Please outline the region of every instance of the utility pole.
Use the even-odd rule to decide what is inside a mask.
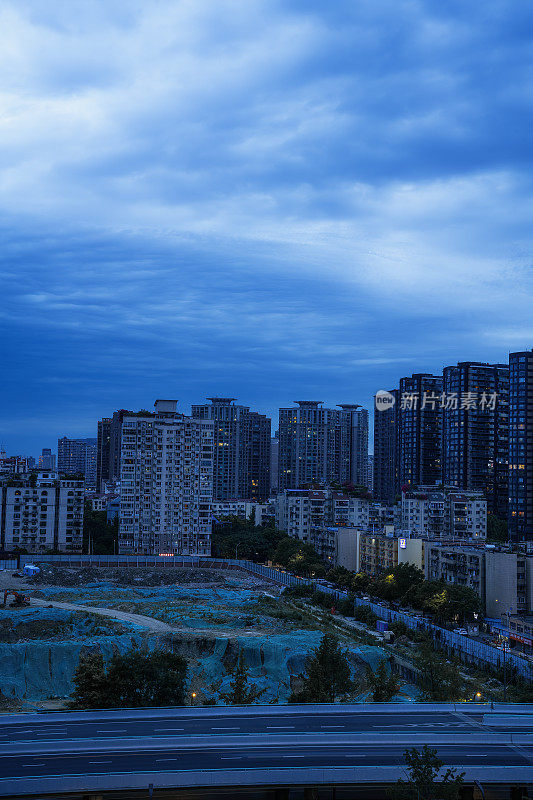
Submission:
[[[506,663],[506,642],[504,639],[503,644],[503,703],[507,702],[507,686]]]

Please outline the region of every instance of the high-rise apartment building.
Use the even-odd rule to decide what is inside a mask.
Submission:
[[[510,372],[509,395],[509,503],[508,518],[510,539],[515,542],[533,542],[533,351],[522,351],[509,354]]]
[[[445,485],[465,489],[482,491],[487,499],[489,512],[506,518],[508,501],[509,393],[509,369],[507,365],[472,362],[463,362],[443,369],[442,432],[442,478]]]
[[[97,452],[96,475],[96,487],[98,491],[102,491],[105,483],[109,481],[110,459],[111,418],[104,418],[98,421],[97,428]]]
[[[43,471],[37,473],[0,478],[0,540],[2,549],[11,550],[18,548],[26,550],[30,553],[41,553],[53,549],[68,553],[80,553],[82,549],[84,502],[84,480],[60,477],[56,471]]]
[[[346,404],[337,409],[322,408],[322,401],[296,401],[298,408],[282,408],[279,412],[279,489],[298,488],[313,485],[329,485],[336,482],[341,483],[351,482],[364,487],[367,483],[368,457],[368,412],[359,406]]]
[[[58,471],[68,474],[80,474],[84,475],[86,489],[96,489],[97,471],[97,439],[93,438],[83,438],[71,439],[67,437],[58,438]]]
[[[147,412],[123,416],[121,436],[120,510],[119,525],[119,552],[147,554],[167,553],[183,555],[210,555],[211,505],[213,486],[213,422],[184,416],[176,411],[177,402],[170,400],[156,400],[154,413]]]
[[[349,443],[349,474],[348,481],[357,486],[368,486],[368,442],[369,420],[368,410],[357,404],[339,404],[347,420],[342,427],[343,431],[346,424],[348,429]]]
[[[209,399],[210,404],[192,405],[192,418],[213,421],[214,427],[213,496],[216,500],[235,499],[267,499],[270,492],[270,449],[271,423],[269,418],[256,412],[251,412],[248,407],[234,404],[235,398],[226,398],[214,397]]]
[[[112,416],[98,420],[96,466],[96,478],[98,491],[103,489],[103,483],[115,484],[120,480],[122,423],[124,418],[138,413],[143,416],[152,413],[144,409],[137,413],[123,408],[114,412]]]
[[[254,500],[266,500],[270,494],[271,420],[264,415],[256,412],[250,412],[250,483],[251,487],[249,497]]]
[[[366,485],[370,492],[373,493],[374,460],[374,455],[369,454],[368,459],[367,480]]]
[[[397,434],[398,390],[393,390],[384,395],[389,402],[381,402],[375,398],[374,409],[374,447],[373,470],[373,495],[376,500],[389,504],[394,503],[398,492],[396,440]]]
[[[441,457],[441,421],[442,415],[440,406],[443,387],[442,377],[419,373],[400,380],[397,414],[397,437],[396,444],[398,479],[399,487],[406,485],[434,485],[442,480]]]
[[[39,458],[39,468],[45,470],[56,470],[56,455],[51,452],[53,451],[49,448],[43,448],[41,455]]]
[[[270,492],[277,492],[279,485],[279,432],[277,431],[271,440],[270,453]]]

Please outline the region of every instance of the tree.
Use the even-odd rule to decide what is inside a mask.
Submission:
[[[328,581],[335,584],[341,588],[351,588],[353,573],[352,573],[344,567],[340,566],[336,566],[327,572],[327,577]]]
[[[414,748],[404,751],[404,756],[410,778],[406,781],[401,778],[389,792],[389,796],[398,800],[459,800],[464,781],[462,776],[466,773],[456,774],[455,770],[447,768],[443,776],[439,776],[444,763],[438,758],[437,750],[424,745],[421,751]]]
[[[272,559],[278,543],[287,535],[271,525],[256,526],[253,521],[236,516],[227,516],[214,523],[212,542],[212,552],[213,556],[224,558],[234,558],[236,551],[239,558],[245,558],[249,560],[263,562]]]
[[[507,521],[493,514],[489,513],[487,516],[487,540],[495,542],[501,542],[508,543],[509,538]]]
[[[381,576],[377,581],[374,590],[378,596],[390,600],[400,600],[408,591],[414,587],[419,586],[424,582],[424,573],[419,568],[412,564],[408,563],[402,563],[397,565],[386,574]]]
[[[142,652],[136,648],[125,653],[113,656],[106,671],[101,653],[81,656],[74,680],[75,688],[71,708],[124,708],[184,705],[187,670],[187,663],[180,655],[162,650],[155,650],[150,653]]]
[[[84,510],[83,535],[83,548],[84,552],[89,552],[89,544],[93,554],[111,555],[117,552],[116,545],[118,537],[118,517],[112,522],[108,522],[106,511],[93,511],[90,502],[86,500]]]
[[[84,655],[80,654],[78,665],[74,677],[74,684],[75,688],[69,707],[79,709],[96,709],[109,707],[106,696],[107,688],[106,674],[102,652],[98,650]]]
[[[479,613],[482,609],[483,605],[479,596],[472,588],[453,585],[440,581],[425,581],[414,586],[406,592],[404,599],[413,606],[434,615],[438,620],[446,622],[456,620],[471,619],[474,613]]]
[[[447,586],[447,600],[444,611],[448,621],[459,620],[457,621],[472,620],[474,613],[479,613],[483,611],[483,603],[480,597],[474,589],[470,587],[457,585]]]
[[[360,572],[356,573],[353,573],[350,585],[351,590],[356,593],[361,593],[367,591],[372,581],[371,577],[365,573]]]
[[[387,664],[385,659],[381,659],[375,671],[372,671],[369,666],[367,669],[367,678],[372,690],[372,698],[373,702],[390,702],[397,693],[400,687],[400,682],[391,670],[387,668]]]
[[[224,693],[220,693],[220,698],[225,701],[228,705],[246,705],[253,704],[265,691],[265,689],[258,689],[257,685],[248,683],[248,670],[245,665],[243,649],[240,649],[236,665],[230,672],[233,676],[229,692]]]
[[[462,681],[457,667],[434,650],[430,641],[420,644],[418,655],[415,660],[419,671],[420,684],[422,691],[422,698],[429,701],[446,702],[452,702],[461,698]]]
[[[350,668],[346,652],[341,647],[337,638],[332,633],[325,633],[319,645],[306,660],[306,672],[298,676],[302,682],[302,687],[299,692],[294,692],[289,699],[290,702],[334,702],[340,696],[346,695],[353,687],[353,682],[350,675]]]
[[[325,565],[316,551],[311,545],[291,537],[284,537],[279,543],[273,556],[274,562],[283,566],[298,574],[303,574],[307,576],[320,576],[324,574],[326,570]]]

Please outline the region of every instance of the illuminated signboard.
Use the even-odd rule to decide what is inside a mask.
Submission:
[[[400,538],[399,541],[399,547],[402,549],[406,549],[406,539],[404,538]]]

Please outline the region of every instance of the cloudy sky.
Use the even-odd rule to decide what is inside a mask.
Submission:
[[[300,398],[369,404],[373,393],[414,371],[436,371],[459,360],[504,361],[509,350],[533,348],[532,275],[532,178],[533,12],[529,3],[400,0],[52,0],[0,0],[0,171],[2,407],[0,438],[9,452],[35,453],[61,436],[95,436],[96,420],[118,408],[150,407],[156,397],[178,398],[182,410],[212,394],[231,395],[267,414]]]

